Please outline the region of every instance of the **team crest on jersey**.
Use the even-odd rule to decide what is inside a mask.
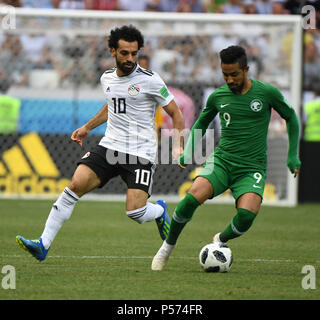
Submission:
[[[137,96],[139,94],[140,90],[139,86],[135,84],[134,84],[130,86],[129,85],[128,92],[130,96]]]
[[[263,107],[263,103],[258,99],[254,99],[250,104],[251,109],[255,112],[257,112],[261,111],[262,107]]]

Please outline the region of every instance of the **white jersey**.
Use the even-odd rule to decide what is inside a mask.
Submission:
[[[116,68],[106,71],[101,77],[101,82],[104,93],[105,93],[108,106],[108,120],[105,135],[98,144],[104,147],[121,152],[130,154],[147,159],[152,162],[155,162],[157,151],[157,143],[155,133],[155,123],[154,119],[156,111],[159,105],[166,106],[173,100],[173,96],[168,90],[164,82],[157,73],[144,69],[137,65],[136,69],[127,76],[119,77],[116,72]]]

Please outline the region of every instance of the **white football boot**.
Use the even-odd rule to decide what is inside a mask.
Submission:
[[[162,245],[154,257],[152,261],[151,269],[155,271],[161,271],[165,266],[168,260],[170,255],[175,247],[175,245],[171,245],[164,241]]]

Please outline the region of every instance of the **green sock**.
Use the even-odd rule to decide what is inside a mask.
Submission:
[[[173,215],[168,236],[166,240],[167,243],[171,245],[175,245],[180,234],[182,230],[187,223],[189,221],[190,221],[196,209],[200,204],[198,200],[191,194],[187,193],[184,199],[179,202],[177,206]]]
[[[220,235],[220,239],[222,242],[226,242],[229,240],[240,236],[248,230],[251,226],[253,222],[257,215],[257,214],[254,213],[246,209],[240,208],[239,208],[236,215],[232,220],[230,224]]]

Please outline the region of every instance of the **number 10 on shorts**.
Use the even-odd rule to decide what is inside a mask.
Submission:
[[[137,169],[135,170],[136,176],[135,183],[138,184],[140,184],[148,186],[149,185],[150,177],[150,172],[149,170],[141,169]]]

